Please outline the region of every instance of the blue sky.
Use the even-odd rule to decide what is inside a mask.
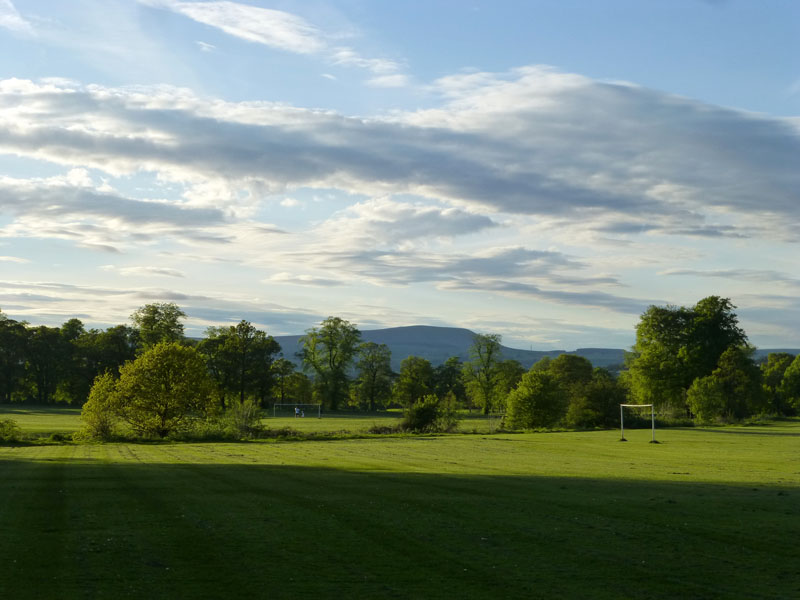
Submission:
[[[274,335],[300,333],[329,315],[344,316],[364,329],[415,324],[449,325],[502,334],[506,344],[527,348],[628,347],[639,315],[651,304],[690,305],[710,293],[732,298],[751,341],[761,347],[800,347],[800,270],[796,261],[800,210],[800,3],[792,1],[692,0],[383,2],[366,0],[251,2],[170,0],[0,0],[0,309],[14,318],[56,325],[75,315],[97,327],[126,322],[132,311],[148,301],[176,301],[188,314],[191,333],[246,318]]]

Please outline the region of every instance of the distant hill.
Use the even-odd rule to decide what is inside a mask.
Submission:
[[[392,367],[397,371],[403,359],[411,355],[423,357],[435,365],[441,364],[453,356],[457,356],[463,361],[469,359],[469,352],[475,333],[468,329],[460,328],[425,326],[411,326],[362,331],[362,340],[387,345],[392,353]],[[562,350],[540,351],[519,349],[502,346],[503,358],[517,360],[527,369],[546,355],[552,358],[565,353],[581,355],[590,360],[594,366],[606,367],[621,364],[623,360],[623,349],[586,348],[568,352]],[[302,336],[276,336],[286,358],[298,362],[295,355],[300,350],[299,341]]]

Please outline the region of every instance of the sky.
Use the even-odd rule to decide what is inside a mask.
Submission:
[[[751,343],[763,348],[800,348],[800,263],[797,259],[800,209],[800,3],[793,0],[508,0],[296,0],[239,2],[223,0],[0,0],[0,309],[11,318],[55,326],[77,316],[90,328],[127,323],[133,310],[149,302],[176,302],[187,314],[188,334],[246,319],[273,335],[300,334],[329,316],[341,316],[365,330],[406,325],[453,326],[502,335],[505,345],[531,349],[628,348],[640,315],[652,304],[690,306],[709,294],[730,298]]]

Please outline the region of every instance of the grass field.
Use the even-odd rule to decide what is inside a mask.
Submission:
[[[354,433],[365,433],[372,425],[385,426],[396,425],[402,414],[398,411],[387,411],[371,414],[343,412],[326,414],[321,418],[316,418],[310,415],[304,418],[297,418],[286,416],[274,418],[270,415],[264,417],[263,424],[272,429],[290,428],[307,433],[339,432]],[[0,405],[0,418],[11,418],[17,422],[24,434],[38,436],[49,435],[53,433],[70,434],[80,427],[80,408],[60,408]],[[477,414],[464,413],[459,424],[459,430],[465,432],[490,432],[497,424],[497,419]]]
[[[649,430],[626,431],[627,443],[618,443],[619,432],[427,436],[320,441],[190,444],[41,445],[0,448],[0,534],[6,563],[0,571],[0,596],[11,598],[216,598],[236,596],[282,598],[800,598],[800,421],[753,427],[659,431],[660,444],[648,444]]]

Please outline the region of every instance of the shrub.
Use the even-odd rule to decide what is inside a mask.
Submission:
[[[454,405],[454,400],[449,396],[442,400],[434,395],[427,395],[406,409],[403,420],[398,428],[404,431],[419,432],[448,432],[453,430],[457,423],[457,415]]]
[[[0,419],[0,442],[15,442],[21,439],[22,432],[17,423],[12,419]]]
[[[258,402],[250,398],[242,402],[235,402],[226,411],[223,416],[225,429],[240,437],[257,437],[263,430],[262,420],[263,414]]]

